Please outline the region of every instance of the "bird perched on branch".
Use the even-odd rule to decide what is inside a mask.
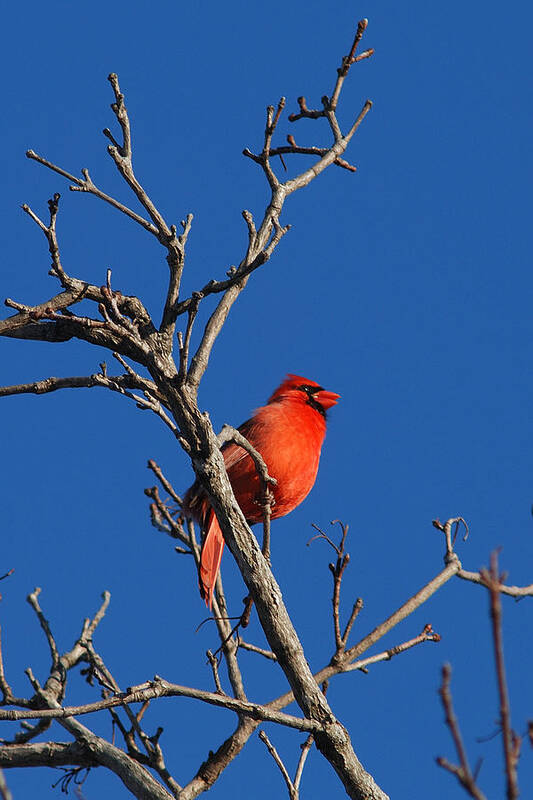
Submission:
[[[302,502],[313,487],[317,473],[322,445],[326,431],[326,411],[337,403],[340,395],[326,390],[313,380],[290,374],[271,396],[266,405],[256,410],[253,416],[239,427],[239,431],[261,455],[266,464],[270,476],[277,481],[272,490],[271,519],[287,515]],[[184,511],[186,515],[197,520],[204,531],[199,572],[199,583],[201,596],[210,608],[224,546],[224,539],[216,516],[202,487],[197,480],[188,490],[184,499]],[[242,447],[232,442],[223,446],[222,451],[227,472],[236,499],[249,525],[263,521],[264,506],[261,482],[252,458]]]

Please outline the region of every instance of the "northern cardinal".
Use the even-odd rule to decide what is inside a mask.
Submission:
[[[312,489],[316,478],[321,450],[326,431],[326,411],[336,403],[340,395],[324,390],[318,383],[290,373],[272,395],[266,405],[256,410],[253,416],[239,427],[239,431],[262,456],[267,466],[269,475],[278,481],[272,488],[274,502],[271,511],[271,519],[286,515],[299,505]],[[184,499],[184,514],[197,520],[204,531],[199,572],[200,594],[210,608],[224,546],[224,539],[218,521],[200,484],[196,481],[188,490]],[[252,458],[245,450],[232,442],[222,448],[226,470],[237,501],[249,525],[262,521],[261,486]]]

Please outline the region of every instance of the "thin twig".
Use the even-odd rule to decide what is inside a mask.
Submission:
[[[59,662],[59,654],[57,646],[48,621],[45,617],[41,609],[38,601],[38,597],[41,592],[41,587],[36,587],[33,592],[27,596],[27,601],[33,608],[36,614],[47,639],[52,659],[52,666],[54,670]]]
[[[16,705],[23,706],[26,704],[23,699],[15,697],[5,675],[3,659],[2,642],[2,630],[0,625],[0,690],[2,693],[2,703],[6,705]]]
[[[0,709],[0,720],[51,719],[60,720],[97,712],[101,710],[134,703],[143,703],[147,700],[162,697],[172,697],[181,696],[200,700],[206,703],[227,709],[254,719],[277,723],[287,727],[308,732],[317,730],[318,726],[317,722],[276,711],[257,703],[247,702],[216,693],[170,683],[156,676],[153,681],[129,688],[126,692],[94,702],[80,705],[45,709],[31,709],[19,711],[12,709]]]
[[[438,643],[441,639],[440,635],[432,630],[432,625],[428,623],[419,635],[407,641],[393,647],[381,653],[354,662],[348,665],[344,671],[346,672],[358,670],[367,671],[367,667],[378,662],[391,660],[395,656],[400,654],[410,649],[419,644],[426,642],[433,642]]]
[[[278,180],[271,167],[269,157],[272,134],[284,104],[283,97],[275,113],[273,106],[268,106],[263,150],[260,156],[255,157],[263,169],[271,190],[271,199],[259,228],[250,239],[246,255],[234,274],[229,278],[232,283],[226,290],[220,302],[208,321],[201,342],[192,360],[187,379],[187,383],[194,393],[205,371],[214,342],[219,333],[231,307],[246,284],[249,277],[251,267],[258,259],[260,264],[266,262],[288,228],[280,225],[279,220],[283,205],[289,194],[306,186],[329,166],[338,162],[344,153],[350,141],[373,104],[368,99],[348,133],[343,137],[335,115],[335,108],[331,108],[328,99],[323,111],[318,113],[306,112],[305,98],[299,98],[301,115],[290,115],[289,120],[293,121],[301,116],[316,118],[326,116],[334,136],[334,144],[311,168],[282,184]],[[336,104],[344,78],[337,75],[339,88],[335,95]],[[246,149],[246,155],[254,156],[250,151]]]
[[[90,639],[105,615],[111,599],[111,594],[107,589],[102,594],[102,603],[92,619],[85,623],[84,622],[83,634]]]
[[[264,649],[250,643],[246,642],[239,637],[238,640],[238,647],[248,651],[253,652],[259,654],[268,659],[273,661],[277,661],[277,657],[272,651]]]
[[[356,62],[355,54],[358,46],[368,25],[368,19],[364,18],[359,21],[354,38],[351,49],[348,55],[343,58],[341,66],[338,70],[338,75],[337,80],[329,105],[332,110],[336,109],[337,104],[344,80],[346,77],[352,64]],[[371,55],[373,51],[366,51]]]
[[[283,762],[276,749],[270,741],[265,731],[261,730],[259,733],[259,737],[266,746],[269,752],[279,769],[287,787],[290,800],[297,800],[297,793],[295,793],[295,789],[293,783]]]
[[[180,496],[176,493],[172,485],[166,478],[162,472],[161,468],[157,464],[153,459],[149,459],[147,466],[154,473],[166,492],[168,493],[179,506],[182,506],[182,500]]]
[[[363,599],[359,597],[356,600],[353,606],[352,611],[348,620],[346,626],[342,635],[342,639],[346,645],[354,623],[363,607]]]
[[[212,348],[217,337],[220,332],[230,310],[240,293],[245,287],[252,271],[256,269],[267,261],[283,236],[289,231],[290,226],[283,227],[279,225],[278,219],[285,194],[281,187],[277,187],[273,194],[271,201],[265,212],[262,224],[258,231],[252,248],[249,243],[245,257],[230,280],[230,285],[226,290],[207,323],[200,343],[189,367],[186,383],[195,394],[201,379],[207,367]]]
[[[22,208],[38,226],[44,234],[48,242],[49,250],[52,260],[52,265],[49,273],[59,279],[65,291],[45,303],[32,308],[16,304],[7,299],[5,304],[26,312],[34,319],[38,319],[49,309],[57,311],[63,309],[84,299],[92,300],[98,303],[106,302],[109,298],[105,291],[107,287],[98,287],[67,275],[61,260],[56,228],[57,217],[59,209],[60,193],[56,193],[48,202],[50,214],[50,221],[48,227],[27,204],[23,204]],[[144,335],[149,335],[155,331],[149,315],[140,300],[136,297],[126,297],[120,292],[116,292],[111,296],[118,316],[123,320],[122,311],[131,318],[142,330]],[[16,320],[12,318],[11,323],[12,328]],[[9,321],[4,321],[3,326]]]
[[[331,525],[340,524],[342,535],[338,546],[315,524],[311,524],[319,533],[308,541],[307,545],[317,539],[324,539],[333,549],[337,556],[336,564],[330,563],[328,566],[333,578],[333,585],[332,608],[335,644],[336,649],[334,660],[342,658],[350,631],[362,605],[362,601],[355,604],[343,634],[341,635],[339,614],[341,581],[345,570],[349,563],[350,557],[344,550],[349,525],[344,525],[340,520],[333,520]]]
[[[450,664],[445,664],[442,669],[442,682],[439,692],[445,713],[446,721],[453,739],[456,751],[460,764],[456,765],[452,764],[445,758],[439,756],[436,760],[439,765],[456,776],[458,780],[474,800],[486,800],[485,796],[480,790],[470,769],[458,722],[454,712],[450,688],[451,668]]]
[[[533,597],[533,584],[525,586],[510,586],[501,582],[498,589],[499,593],[519,599],[525,597]],[[467,581],[483,585],[484,581],[480,573],[467,571],[462,569],[457,573],[457,577]]]
[[[319,684],[337,674],[344,672],[351,662],[358,658],[385,635],[422,605],[438,590],[456,575],[457,571],[460,567],[460,563],[458,559],[448,565],[391,615],[356,644],[347,650],[339,661],[332,659],[329,665],[316,672],[313,677]],[[270,708],[282,708],[289,704],[294,699],[293,692],[288,692],[267,704]]]
[[[415,610],[428,600],[436,591],[455,575],[460,567],[460,561],[451,563],[406,602],[396,611],[357,644],[347,650],[345,656],[348,662],[358,657]]]
[[[208,649],[206,653],[207,657],[212,669],[213,675],[214,680],[217,693],[226,696],[226,694],[223,690],[220,680],[218,669],[218,660],[212,652]]]
[[[201,298],[198,294],[194,293],[193,295],[191,304],[187,310],[188,317],[184,340],[180,349],[180,356],[178,376],[181,383],[185,380],[187,372],[190,344],[193,326],[198,310],[199,305]]]
[[[314,736],[310,733],[309,735],[301,746],[301,754],[298,762],[294,780],[293,783],[297,798],[298,797],[299,789],[304,767],[314,741]]]
[[[154,502],[155,509],[167,524],[168,528],[165,532],[169,534],[172,538],[181,540],[195,555],[195,559],[199,560],[200,551],[196,543],[192,541],[189,531],[185,530],[181,518],[176,519],[173,517],[164,501],[160,498],[158,487],[155,486],[144,489],[145,495],[151,498]],[[159,523],[157,517],[155,522]]]
[[[153,387],[156,392],[156,387],[149,381],[143,378],[140,384],[138,380],[129,375],[112,377],[107,378],[100,373],[87,376],[57,377],[51,377],[30,383],[17,385],[0,387],[0,396],[7,396],[30,393],[40,395],[67,388],[92,388],[96,387],[105,388],[125,394],[124,389],[137,389]]]
[[[324,156],[328,151],[328,147],[306,146],[298,146],[295,141],[294,136],[290,135],[287,138],[289,145],[281,146],[271,149],[270,154],[271,157],[279,156],[281,158],[283,154],[312,155],[320,157]],[[351,172],[356,172],[357,168],[343,159],[339,157],[334,160],[334,164]],[[247,147],[242,151],[244,155],[257,163],[262,164],[262,157],[254,154]]]
[[[494,653],[500,705],[500,719],[502,731],[505,769],[506,775],[506,792],[507,800],[516,800],[519,795],[517,772],[517,763],[520,751],[521,738],[512,730],[509,697],[506,678],[503,648],[502,615],[500,587],[504,577],[499,575],[498,561],[498,551],[491,553],[490,570],[481,570],[481,577],[489,592]]]
[[[460,525],[462,524],[465,528],[465,532],[463,540],[467,539],[469,533],[469,529],[467,524],[463,517],[455,517],[447,520],[445,524],[441,523],[439,519],[434,519],[432,523],[434,527],[444,533],[446,545],[445,563],[447,563],[455,558],[454,547]],[[453,525],[455,529],[452,534]]]
[[[70,189],[74,191],[79,191],[91,194],[106,202],[136,222],[149,232],[157,236],[157,229],[152,224],[120,202],[105,193],[96,186],[92,180],[87,170],[81,170],[84,176],[83,180],[76,177],[36,153],[32,150],[27,150],[26,155],[28,158],[37,162],[64,177],[73,184]]]
[[[454,551],[455,542],[461,525],[463,525],[465,530],[463,541],[467,540],[469,533],[469,529],[467,524],[463,517],[455,517],[449,519],[443,524],[437,518],[432,521],[433,526],[438,530],[444,533],[446,545],[445,563],[451,562],[457,559],[457,555]],[[528,596],[533,596],[533,584],[525,586],[510,586],[503,584],[503,578],[499,585],[498,591],[502,594],[514,597],[517,599]],[[475,572],[464,570],[461,566],[456,575],[463,580],[475,583],[482,585],[486,585],[485,580],[480,572]]]
[[[156,771],[176,797],[181,787],[171,775],[166,767],[162,751],[158,741],[162,729],[158,729],[158,733],[154,736],[148,736],[142,728],[140,722],[149,704],[147,699],[139,711],[135,714],[127,703],[123,703],[123,709],[131,724],[131,728],[128,732],[122,724],[118,715],[113,709],[109,709],[114,722],[121,732],[128,747],[128,752],[141,763],[146,763]],[[115,695],[120,693],[120,687],[101,657],[96,652],[90,639],[86,643],[86,648],[91,668],[100,683],[110,689]],[[137,746],[135,740],[135,734],[140,739],[146,753],[145,757]]]

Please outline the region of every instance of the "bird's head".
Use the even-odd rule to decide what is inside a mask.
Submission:
[[[323,416],[328,409],[335,405],[340,397],[339,394],[325,390],[321,385],[312,380],[299,376],[290,373],[283,382],[276,390],[269,399],[268,403],[281,402],[285,399],[300,401],[309,404]]]

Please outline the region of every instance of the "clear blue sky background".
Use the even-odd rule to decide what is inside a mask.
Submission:
[[[30,146],[73,173],[86,166],[100,186],[133,204],[113,172],[100,129],[113,123],[108,72],[118,71],[134,128],[135,165],[139,176],[170,222],[195,213],[184,289],[197,288],[241,259],[246,238],[241,209],[260,214],[268,193],[259,168],[240,154],[243,147],[261,147],[265,106],[286,94],[291,112],[300,93],[314,106],[332,86],[340,58],[349,48],[357,18],[370,17],[365,44],[376,48],[376,57],[359,65],[345,86],[339,118],[348,127],[367,96],[376,103],[347,154],[360,170],[354,175],[334,168],[288,202],[282,220],[294,226],[269,264],[254,276],[217,343],[200,395],[216,426],[244,421],[289,371],[309,376],[343,397],[332,413],[317,484],[303,506],[273,526],[273,565],[313,669],[322,667],[331,657],[329,552],[322,541],[306,547],[312,521],[325,527],[336,517],[350,524],[351,564],[343,586],[345,613],[357,595],[366,601],[353,637],[365,634],[442,568],[443,545],[430,520],[463,514],[470,524],[470,540],[459,548],[465,568],[478,569],[496,546],[512,583],[533,581],[532,458],[532,172],[531,9],[526,3],[375,3],[272,2],[268,4],[143,2],[29,3],[4,11],[2,55],[3,94],[2,295],[33,304],[55,294],[44,237],[19,209],[24,201],[44,215],[48,196],[63,193],[58,230],[67,271],[100,284],[111,266],[116,289],[139,294],[157,315],[167,272],[163,251],[145,232],[93,198],[68,192],[66,182],[23,157]],[[150,527],[143,488],[154,483],[145,461],[154,457],[181,491],[191,483],[192,469],[160,421],[109,392],[81,391],[2,399],[2,572],[14,567],[15,575],[2,583],[2,623],[7,672],[17,692],[27,692],[26,666],[44,679],[48,665],[47,647],[24,597],[36,584],[62,649],[71,644],[105,588],[112,592],[111,606],[94,642],[124,688],[159,673],[174,682],[212,688],[204,651],[216,644],[211,626],[194,631],[205,615],[189,559],[174,555],[171,542]],[[498,712],[485,592],[455,581],[383,641],[389,647],[416,635],[428,620],[443,637],[382,665],[334,680],[328,695],[364,764],[393,798],[463,797],[453,779],[435,766],[435,755],[455,757],[437,696],[441,663],[451,661],[455,702],[472,762],[483,757],[480,782],[491,797],[504,797],[500,739],[476,741],[493,733]],[[148,725],[166,727],[162,740],[170,769],[183,784],[235,726],[233,714],[173,699],[153,705]],[[76,342],[53,346],[1,340],[2,384],[95,372],[104,354]],[[522,735],[533,712],[531,672],[531,602],[504,602],[506,651],[514,726]],[[256,736],[211,792],[213,798],[284,796],[285,786]],[[345,796],[329,765],[313,750],[303,775],[302,800]],[[277,696],[285,685],[277,667],[242,654],[249,696],[260,701]],[[15,797],[59,798],[56,772],[29,771],[7,774]],[[117,778],[98,770],[83,787],[86,800],[129,797]],[[283,119],[279,136],[292,131],[300,143],[328,143],[326,127],[305,120],[292,127]],[[299,753],[299,734],[268,729],[292,771]],[[223,569],[236,611],[245,590],[227,554]],[[520,768],[522,796],[533,793],[532,754],[525,744]],[[69,702],[97,700],[97,692],[73,677]],[[102,733],[111,733],[105,716],[86,720]],[[263,642],[255,623],[248,637]],[[67,739],[59,727],[50,736]]]

